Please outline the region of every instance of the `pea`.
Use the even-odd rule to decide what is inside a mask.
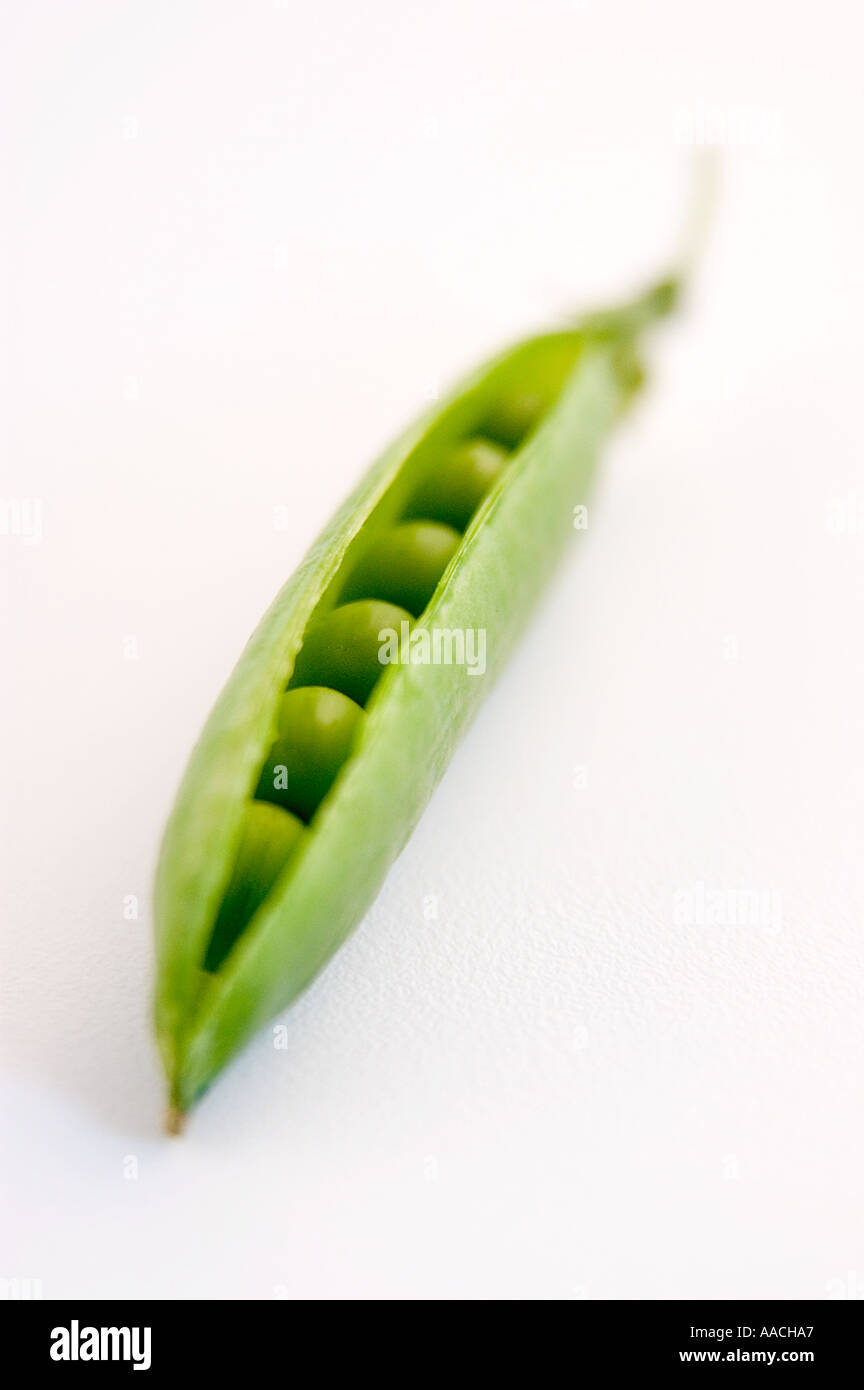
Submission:
[[[516,449],[534,428],[547,408],[548,402],[538,391],[516,391],[503,395],[483,420],[482,432],[510,449]]]
[[[370,597],[375,597],[404,608],[416,618],[425,608],[450,560],[460,544],[460,534],[453,527],[435,521],[415,520],[401,523],[379,536],[372,544],[349,579],[342,596],[345,601]]]
[[[386,667],[379,660],[382,640],[378,634],[389,629],[401,637],[403,622],[413,622],[407,609],[375,599],[365,599],[341,605],[309,626],[295,664],[289,688],[315,685],[328,686],[343,693],[363,706]]]
[[[223,899],[207,949],[204,964],[205,970],[212,972],[218,970],[235,942],[267,895],[304,834],[304,827],[301,821],[289,811],[267,803],[252,801],[245,808],[240,843],[227,890]]]
[[[359,705],[341,692],[323,687],[311,686],[288,690],[282,697],[279,709],[277,739],[267,756],[255,795],[258,800],[270,802],[293,812],[308,822],[331,786],[351,750],[363,713]]]
[[[501,471],[509,456],[506,450],[488,439],[472,438],[447,452],[437,461],[414,495],[409,508],[409,515],[429,518],[446,523],[458,530],[464,530],[482,500]]]

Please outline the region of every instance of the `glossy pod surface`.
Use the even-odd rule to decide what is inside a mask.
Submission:
[[[369,905],[406,840],[572,530],[573,507],[584,502],[599,442],[635,387],[635,337],[673,298],[667,284],[616,314],[596,316],[578,329],[531,339],[490,363],[394,445],[364,479],[275,601],[248,645],[199,739],[166,831],[157,877],[157,1028],[175,1108],[184,1112],[253,1031],[291,1001],[327,960]],[[460,663],[382,662],[380,641],[387,630],[411,637],[471,630],[484,632],[488,664],[482,679],[470,679]]]

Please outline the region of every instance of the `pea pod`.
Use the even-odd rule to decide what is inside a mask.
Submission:
[[[667,280],[622,309],[588,317],[574,327],[525,340],[479,370],[388,449],[327,527],[264,616],[223,691],[193,752],[165,833],[156,881],[157,979],[156,1022],[175,1119],[190,1107],[254,1031],[290,1003],[323,966],[366,910],[410,834],[489,683],[497,672],[572,530],[573,507],[585,499],[600,442],[641,380],[639,335],[676,300],[676,281]],[[484,632],[486,675],[473,680],[459,662],[410,659],[425,636]],[[379,643],[393,628],[400,659],[383,662]]]

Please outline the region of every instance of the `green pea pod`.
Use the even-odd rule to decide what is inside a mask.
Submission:
[[[600,442],[642,379],[638,347],[641,332],[674,304],[677,284],[669,279],[622,309],[587,317],[575,327],[526,340],[487,364],[399,439],[369,471],[276,598],[247,645],[194,749],[165,833],[156,881],[157,973],[156,1021],[175,1123],[256,1029],[289,1004],[324,965],[367,909],[421,814],[471,717],[510,648],[573,528],[573,508],[585,500]],[[485,672],[433,655],[438,637],[447,647],[467,632],[485,637]],[[382,615],[400,619],[389,665],[375,649],[374,630]]]

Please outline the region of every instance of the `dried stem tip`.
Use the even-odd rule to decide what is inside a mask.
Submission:
[[[167,1110],[165,1116],[165,1128],[167,1133],[174,1136],[181,1135],[185,1127],[186,1117],[185,1113],[174,1106],[170,1106]]]

